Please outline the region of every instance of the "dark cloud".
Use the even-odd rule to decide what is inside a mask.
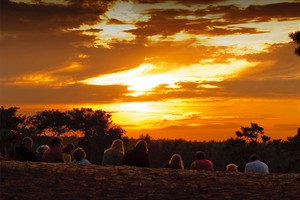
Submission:
[[[211,4],[220,2],[225,1],[227,0],[200,0],[202,1],[196,0],[173,0],[174,3],[187,5],[202,4]],[[152,4],[156,3],[171,2],[168,0],[135,0],[135,2],[139,3]]]
[[[83,24],[93,24],[99,22],[99,15],[103,14],[107,8],[107,4],[103,1],[70,1],[68,6],[57,4],[48,4],[44,3],[36,4],[16,3],[5,0],[1,1],[1,36],[0,41],[1,51],[0,55],[1,63],[1,69],[0,78],[5,78],[16,77],[32,73],[46,73],[50,70],[62,68],[69,65],[77,54],[80,54],[83,46],[92,46],[95,38],[94,36],[84,36],[81,31],[65,32],[69,28],[76,28]]]
[[[293,43],[282,44],[278,43],[269,46],[264,52],[257,54],[245,55],[244,58],[251,62],[261,62],[258,66],[250,69],[241,74],[241,76],[245,76],[252,77],[258,79],[270,78],[273,79],[287,78],[291,78],[295,77],[295,75],[299,74],[299,68],[300,64],[299,57],[293,53],[294,48]]]
[[[1,98],[0,102],[2,105],[7,104],[17,105],[22,104],[66,104],[97,103],[111,103],[116,99],[121,98],[124,94],[128,93],[127,87],[123,86],[95,86],[79,84],[75,84],[73,85],[68,85],[63,87],[53,88],[48,87],[44,86],[1,86],[0,89]]]
[[[257,22],[266,22],[275,19],[281,21],[299,18],[300,3],[277,3],[279,4],[259,5],[252,5],[246,8],[242,8],[235,5],[219,6],[211,5],[206,8],[193,11],[185,9],[151,9],[146,12],[152,17],[146,22],[137,22],[138,29],[129,31],[140,36],[148,36],[160,34],[164,36],[173,35],[183,30],[189,33],[196,34],[221,35],[251,33],[249,34],[258,33],[263,33],[254,28],[236,27],[233,29],[229,29],[228,26],[243,23],[256,21]],[[222,21],[208,19],[206,16],[213,15],[220,14],[220,16],[214,18]],[[186,19],[185,16],[191,16],[198,17],[198,19]]]
[[[62,29],[73,28],[80,26],[82,23],[89,24],[93,24],[99,21],[99,15],[104,13],[107,9],[107,5],[103,3],[99,4],[99,6],[92,6],[93,4],[90,0],[89,2],[90,6],[85,6],[85,4],[74,3],[67,6],[56,4],[36,4],[16,3],[5,0],[1,2],[1,31],[10,33],[15,34],[23,34],[27,32],[33,33],[36,32],[38,33],[48,31],[46,32],[59,31]],[[85,1],[76,1],[79,2],[87,2]]]
[[[282,3],[263,5],[251,5],[248,7],[244,9],[239,8],[235,6],[227,6],[219,8],[213,7],[208,11],[211,13],[220,13],[221,9],[223,14],[224,12],[224,19],[225,19],[229,22],[234,23],[238,23],[247,22],[251,20],[254,20],[258,22],[266,21],[270,21],[273,18],[280,20],[288,20],[294,18],[299,18],[300,3],[294,3]]]

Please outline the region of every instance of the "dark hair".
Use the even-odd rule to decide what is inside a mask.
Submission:
[[[196,159],[199,160],[206,158],[205,157],[205,153],[202,151],[197,151],[196,154]]]
[[[65,153],[71,154],[72,150],[74,149],[74,145],[71,143],[68,144],[61,150]]]
[[[22,144],[28,144],[33,143],[33,142],[32,138],[28,137],[24,137],[22,141]]]
[[[62,144],[62,140],[63,141],[60,137],[54,137],[50,140],[49,145],[51,147],[56,147],[58,145]]]
[[[256,160],[260,160],[260,157],[256,154],[252,154],[249,158],[249,159],[251,162]]]
[[[73,158],[77,161],[79,161],[85,158],[86,156],[86,154],[84,150],[82,149],[84,148],[79,147],[77,148],[73,151]]]
[[[148,153],[148,145],[146,141],[144,140],[141,140],[137,141],[137,142],[135,146],[135,149]]]

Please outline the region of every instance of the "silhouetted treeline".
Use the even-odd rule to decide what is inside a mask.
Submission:
[[[124,135],[125,131],[119,126],[114,124],[111,119],[111,115],[102,110],[93,110],[89,108],[73,109],[74,110],[64,112],[56,110],[51,110],[39,112],[32,116],[17,115],[18,108],[14,107],[6,109],[1,106],[0,121],[0,132],[1,154],[6,153],[11,153],[14,148],[19,145],[23,137],[30,136],[34,141],[34,149],[43,144],[47,144],[52,136],[63,136],[65,145],[71,142],[76,145],[84,148],[87,154],[87,158],[94,164],[99,164],[101,163],[104,150],[108,148],[113,140],[120,138],[124,141],[126,151],[132,148],[138,139],[129,138]],[[231,138],[222,142],[208,141],[210,142],[186,141],[182,139],[174,140],[154,140],[148,135],[141,135],[140,139],[146,140],[149,146],[149,150],[151,167],[163,167],[174,153],[180,154],[184,162],[185,168],[189,169],[190,165],[195,158],[195,152],[199,150],[205,151],[206,155],[214,164],[216,170],[225,170],[225,166],[230,163],[234,163],[238,165],[239,171],[243,171],[245,165],[248,161],[249,156],[253,153],[259,154],[264,162],[269,166],[271,172],[279,172],[283,173],[290,172],[300,172],[300,128],[294,137],[287,138],[287,141],[279,140],[272,140],[263,133],[263,128],[252,122],[250,127],[241,127],[241,131],[236,132],[237,138]],[[80,131],[84,134],[80,138],[74,137],[64,137],[64,134],[70,131]],[[257,141],[260,135],[263,142]]]

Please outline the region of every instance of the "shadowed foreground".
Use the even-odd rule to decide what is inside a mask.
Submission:
[[[51,164],[41,163],[6,161],[0,161],[1,171],[0,200],[13,199],[34,199],[38,200],[55,199],[70,199],[74,200],[85,199],[161,199],[159,200],[168,199],[296,199],[300,197],[300,174],[270,174],[266,175],[235,173],[218,172],[212,173],[187,170],[157,169],[128,167],[122,166],[118,167],[96,166],[98,165],[86,166],[79,166],[72,164]]]

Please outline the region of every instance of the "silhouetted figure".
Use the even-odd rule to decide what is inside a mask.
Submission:
[[[20,146],[15,149],[15,159],[19,161],[38,161],[37,158],[33,152],[31,152],[31,151],[33,144],[33,140],[29,137],[25,137],[24,139],[23,137],[22,144]]]
[[[184,165],[181,157],[179,154],[173,154],[167,165],[166,164],[165,168],[180,169],[184,169]]]
[[[205,158],[205,155],[203,151],[199,151],[197,152],[196,153],[196,160],[191,164],[190,169],[197,170],[214,171],[214,167],[213,163],[209,160]]]
[[[71,155],[74,148],[74,144],[70,143],[68,144],[64,147],[63,146],[62,152],[63,150],[64,160],[67,164],[68,163],[72,161],[72,155]]]
[[[247,163],[245,167],[245,172],[260,173],[266,174],[269,173],[269,169],[267,165],[264,162],[260,161],[260,157],[258,155],[254,154],[252,154],[249,159],[251,161]]]
[[[238,172],[238,166],[235,164],[228,164],[226,167],[226,171],[229,172]]]
[[[42,157],[45,151],[49,149],[49,146],[47,145],[43,145],[39,146],[36,150],[36,156],[39,162],[40,161],[42,160]]]
[[[105,150],[104,153],[102,161],[102,165],[120,165],[122,161],[124,154],[124,145],[122,140],[121,139],[117,139],[113,141],[110,148]]]
[[[54,137],[50,140],[49,145],[49,149],[45,151],[42,157],[42,161],[45,162],[64,162],[64,158],[62,150],[63,146],[63,140],[59,137]]]
[[[145,140],[139,140],[136,144],[134,148],[125,153],[124,157],[123,158],[122,164],[129,166],[147,167],[151,167],[150,166],[148,151],[148,146]]]
[[[81,165],[91,165],[91,164],[86,158],[86,154],[83,148],[79,147],[77,148],[73,151],[74,164],[75,163]]]

